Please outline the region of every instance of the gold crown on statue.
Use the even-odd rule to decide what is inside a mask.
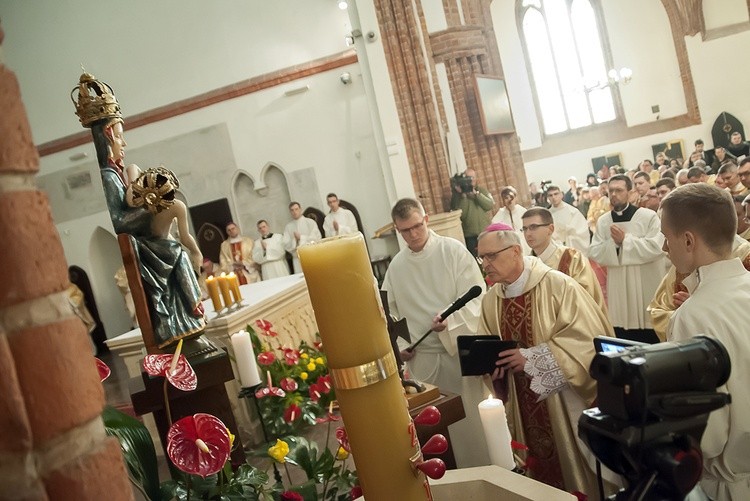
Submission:
[[[133,207],[139,207],[144,206],[153,214],[158,213],[174,204],[175,192],[179,187],[179,182],[172,171],[162,166],[150,168],[144,172],[131,184],[132,190],[132,200],[128,204]]]
[[[90,128],[92,124],[102,119],[109,118],[122,118],[121,110],[111,87],[107,84],[98,80],[91,74],[84,72],[80,77],[78,86],[73,88],[70,95],[76,109],[76,113],[83,127]]]

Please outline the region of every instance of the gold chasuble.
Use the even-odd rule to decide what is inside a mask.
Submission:
[[[483,298],[480,332],[499,335],[506,340],[517,340],[521,349],[546,344],[563,374],[566,384],[558,391],[543,399],[531,387],[531,378],[525,373],[516,373],[507,378],[507,394],[497,395],[505,401],[510,431],[513,439],[529,446],[529,455],[535,458],[529,469],[531,478],[570,492],[579,491],[594,497],[597,492],[593,455],[577,437],[577,423],[581,412],[592,405],[596,396],[596,384],[589,374],[589,365],[595,354],[593,338],[602,335],[613,336],[613,330],[606,316],[590,295],[573,279],[549,267],[535,257],[525,257],[525,267],[530,270],[529,277],[520,295],[512,298],[505,297],[504,287],[496,283]]]

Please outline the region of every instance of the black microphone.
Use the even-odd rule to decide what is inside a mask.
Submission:
[[[459,298],[454,302],[444,311],[440,315],[440,320],[443,321],[449,316],[458,310],[462,308],[470,301],[479,296],[482,292],[482,286],[475,285],[468,290],[464,295]]]
[[[440,321],[444,321],[450,315],[462,308],[470,301],[479,296],[482,292],[482,286],[475,285],[469,289],[466,293],[453,302],[448,308],[439,315]],[[430,329],[413,344],[406,349],[407,352],[411,352],[433,331]]]

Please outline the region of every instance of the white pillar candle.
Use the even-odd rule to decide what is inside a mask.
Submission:
[[[505,410],[502,400],[494,398],[491,396],[478,404],[478,408],[492,464],[511,470],[516,467],[511,446],[511,438],[507,422]]]
[[[239,372],[241,387],[253,387],[258,385],[261,381],[259,374],[250,336],[246,331],[242,330],[231,336],[231,340],[236,363]]]

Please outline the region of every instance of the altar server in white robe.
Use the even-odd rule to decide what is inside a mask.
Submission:
[[[277,233],[272,233],[266,220],[259,220],[257,226],[261,238],[256,244],[253,249],[253,260],[261,266],[262,281],[286,276],[290,274],[286,259],[286,252],[284,248],[282,235]]]
[[[588,228],[588,223],[586,219],[577,208],[563,201],[563,195],[559,187],[555,186],[549,186],[547,192],[547,198],[550,205],[549,209],[552,214],[554,221],[555,231],[552,238],[567,247],[571,247],[580,251],[587,257],[589,254],[590,236]]]
[[[625,175],[616,175],[609,179],[609,196],[612,210],[599,218],[588,256],[607,269],[607,293],[610,318],[617,337],[645,342],[657,342],[658,338],[653,329],[647,308],[665,273],[665,257],[662,247],[664,239],[660,231],[660,220],[655,211],[637,207],[628,203],[628,195],[632,188],[632,181]]]
[[[418,200],[406,198],[398,201],[392,209],[392,218],[397,230],[407,244],[392,260],[384,278],[383,289],[387,291],[390,311],[396,318],[406,318],[412,342],[416,341],[430,329],[434,330],[412,353],[405,350],[408,345],[402,338],[398,340],[402,358],[412,378],[435,385],[445,391],[461,394],[467,417],[449,427],[453,449],[459,468],[490,464],[477,407],[478,403],[486,397],[486,389],[480,377],[461,377],[456,340],[457,335],[477,333],[482,298],[476,298],[441,323],[438,317],[450,304],[474,286],[485,287],[478,264],[461,241],[439,235],[428,228],[426,213]]]
[[[507,186],[501,190],[500,194],[503,205],[492,218],[492,223],[503,223],[511,227],[519,233],[523,254],[528,256],[531,252],[531,248],[527,244],[523,236],[521,229],[523,225],[522,218],[527,209],[517,204],[517,190],[512,186]]]
[[[297,253],[298,247],[322,239],[320,231],[315,221],[303,216],[301,207],[298,202],[294,201],[289,204],[289,209],[292,219],[285,227],[283,238],[285,250],[293,255],[293,261],[294,273],[302,273],[302,270]]]
[[[350,234],[358,231],[357,221],[353,213],[347,209],[340,207],[340,201],[335,193],[329,193],[326,198],[330,211],[325,217],[323,227],[326,237]]]
[[[747,328],[750,323],[750,277],[739,258],[731,256],[736,225],[736,215],[729,192],[703,183],[683,185],[672,192],[662,202],[662,231],[666,239],[664,246],[678,273],[690,273],[683,282],[691,296],[674,312],[667,329],[667,340],[685,340],[697,335],[708,335],[724,343],[731,361],[731,373],[725,386],[718,389],[731,394],[731,404],[711,413],[701,443],[703,455],[703,473],[700,483],[704,491],[714,500],[750,500],[750,363],[750,339],[747,335]]]

